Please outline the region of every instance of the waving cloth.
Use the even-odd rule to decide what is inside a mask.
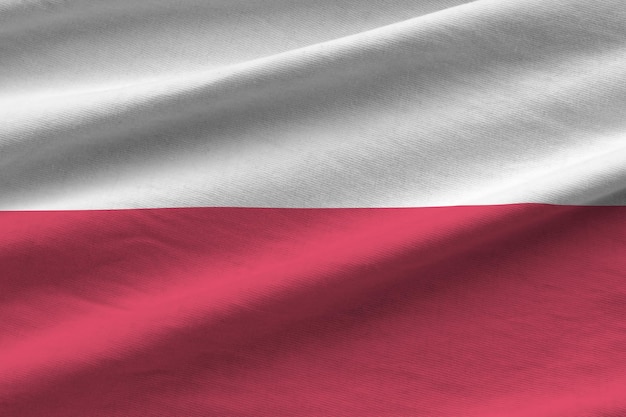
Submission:
[[[617,416],[626,413],[626,6],[623,0],[260,0],[107,0],[5,0],[0,3],[0,412],[4,416],[508,416]]]

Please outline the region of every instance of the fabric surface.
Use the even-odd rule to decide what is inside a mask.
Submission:
[[[179,0],[0,0],[0,416],[540,416],[626,416],[626,5],[623,0]]]

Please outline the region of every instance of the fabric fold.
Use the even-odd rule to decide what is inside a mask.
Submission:
[[[616,186],[601,182],[588,191],[570,168],[593,155],[611,152],[624,144],[622,28],[616,26],[621,16],[606,2],[600,7],[567,2],[530,8],[523,4],[482,1],[459,6],[368,32],[216,70],[179,75],[171,79],[22,105],[6,102],[1,164],[2,209],[99,209],[204,206],[317,207],[394,207],[523,203],[587,204]],[[573,193],[558,195],[531,181],[560,171],[567,172]],[[616,168],[597,166],[599,177],[612,176]],[[527,182],[521,193],[505,191]],[[549,16],[564,12],[568,19],[554,20]],[[542,38],[522,37],[523,33],[543,33]],[[620,204],[624,202],[603,200],[603,204]]]
[[[73,233],[48,257],[33,251],[16,253],[20,276],[5,258],[0,263],[12,280],[1,283],[10,296],[3,299],[2,375],[3,413],[29,415],[29,403],[51,415],[108,415],[107,406],[113,400],[117,414],[135,415],[139,403],[150,413],[192,414],[193,403],[209,414],[225,413],[230,399],[242,394],[247,401],[231,409],[246,416],[261,406],[266,413],[319,414],[310,395],[326,395],[337,408],[336,396],[351,398],[360,390],[378,404],[345,401],[336,413],[395,414],[481,414],[488,403],[497,411],[504,400],[515,403],[545,390],[548,395],[561,395],[558,381],[578,381],[581,390],[592,381],[620,378],[620,352],[610,348],[622,338],[615,316],[621,313],[624,208],[620,207],[581,207],[538,205],[493,206],[387,209],[283,209],[215,208],[13,213],[11,218],[22,217],[15,239],[39,223],[60,224],[54,219],[103,225],[92,236]],[[271,401],[247,374],[299,388],[275,392]],[[232,385],[243,384],[260,395],[232,393]],[[301,396],[305,408],[294,408],[285,402],[294,395]],[[355,378],[355,387],[339,387],[347,372]],[[451,392],[465,392],[454,404],[444,402]],[[538,401],[528,415],[541,415],[544,402]],[[402,402],[404,391],[422,399]],[[352,358],[342,366],[335,361],[347,354]],[[547,361],[561,370],[546,373]],[[473,375],[482,380],[482,389],[475,388]],[[459,367],[472,370],[471,374],[457,373]],[[26,287],[28,277],[39,278]]]
[[[9,0],[0,3],[0,415],[26,417],[300,416],[557,417],[618,415],[624,411],[626,284],[626,11],[623,0],[275,0],[252,1],[230,0]]]

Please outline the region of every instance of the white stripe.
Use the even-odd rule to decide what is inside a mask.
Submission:
[[[274,54],[256,59],[242,28],[232,40],[236,53],[212,54],[217,57],[203,68],[195,62],[185,67],[185,59],[157,47],[166,40],[158,38],[127,72],[125,65],[141,38],[155,32],[154,24],[136,24],[171,9],[156,0],[136,3],[135,18],[127,16],[119,51],[110,54],[106,67],[79,72],[93,60],[88,51],[112,44],[104,32],[113,9],[91,10],[84,1],[69,2],[67,15],[77,15],[81,4],[98,25],[82,27],[79,20],[59,17],[32,17],[35,29],[21,35],[17,25],[0,31],[0,45],[14,52],[2,73],[15,82],[0,85],[0,210],[211,206],[344,207],[428,206],[536,202],[564,204],[626,204],[626,10],[621,0],[504,1],[480,0],[354,35],[281,53],[285,45],[270,36],[253,40]],[[338,31],[338,20],[314,30],[297,28],[298,20],[328,13],[328,1],[312,8],[282,15],[283,23],[304,38],[322,40]],[[196,38],[199,13],[181,13],[169,23],[187,34],[179,36],[179,50],[197,50],[203,41]],[[68,42],[83,46],[66,66],[59,64],[61,39],[55,37],[58,21],[75,26]],[[351,28],[368,29],[372,24],[416,10],[399,1],[387,16],[369,20],[343,16]],[[55,45],[46,56],[30,45],[24,53],[17,53],[21,41],[36,29],[49,35],[46,42]],[[246,25],[262,12],[244,8],[245,2],[220,3],[223,14],[236,9]],[[30,81],[48,62],[52,62],[49,81]],[[364,10],[379,2],[344,2],[345,10]],[[419,3],[424,11],[461,2],[448,2]],[[267,3],[262,16],[272,16],[270,5],[288,7],[279,1]],[[151,75],[149,68],[159,57],[166,63]],[[230,62],[236,54],[244,62]],[[162,30],[173,34],[173,26]]]

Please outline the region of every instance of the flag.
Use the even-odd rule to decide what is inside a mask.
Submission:
[[[618,416],[626,413],[626,9],[623,1],[541,0],[364,0],[164,1],[8,0],[0,6],[0,416]]]

